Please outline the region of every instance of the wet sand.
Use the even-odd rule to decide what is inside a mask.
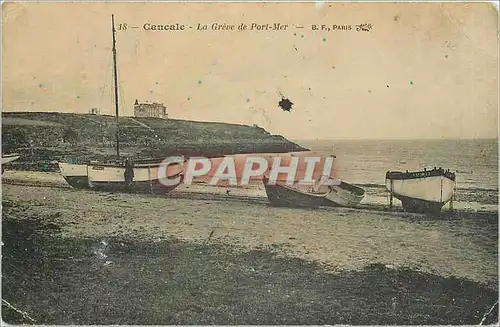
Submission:
[[[367,298],[370,292],[387,292],[386,281],[401,278],[401,272],[415,275],[409,279],[415,289],[408,295],[404,313],[391,311],[394,296],[384,295],[383,302],[389,313],[376,314],[380,308],[371,313],[372,320],[353,319],[352,313],[367,314],[361,306],[361,312],[341,306],[335,313],[327,314],[332,308],[322,305],[321,318],[310,323],[412,323],[479,323],[485,307],[492,304],[497,296],[498,256],[498,218],[496,213],[459,214],[435,217],[415,214],[336,208],[310,210],[272,207],[258,193],[239,196],[198,192],[204,187],[193,185],[190,192],[184,189],[162,197],[158,196],[74,190],[60,185],[36,186],[6,184],[3,180],[3,228],[8,230],[7,222],[16,226],[16,232],[20,233],[31,220],[57,228],[57,237],[48,232],[39,243],[50,249],[51,254],[62,252],[62,260],[68,260],[74,279],[78,265],[62,248],[74,246],[75,258],[81,253],[81,261],[99,261],[99,269],[119,269],[111,274],[118,280],[132,282],[130,277],[139,278],[145,274],[156,280],[161,277],[149,265],[145,272],[128,275],[128,270],[143,260],[168,260],[169,255],[156,252],[165,246],[188,254],[181,260],[196,261],[193,265],[201,269],[199,255],[208,251],[212,266],[235,260],[241,264],[240,269],[254,269],[279,276],[291,269],[304,278],[301,282],[296,281],[294,287],[302,292],[313,292],[308,296],[323,294],[319,285],[307,286],[308,280],[320,273],[339,288],[351,279],[377,275],[381,279],[358,295],[352,287],[337,295],[356,301]],[[273,323],[304,323],[296,308],[290,311],[287,320],[268,311],[260,321],[251,320],[251,310],[239,316],[219,316],[213,320],[207,310],[222,310],[218,307],[188,314],[189,318],[174,316],[142,320],[140,316],[132,322],[138,323]],[[42,308],[33,297],[40,296],[39,290],[25,300],[44,322],[89,323],[84,317],[74,320],[41,315]],[[435,312],[431,292],[455,292]],[[225,278],[237,278],[223,269],[214,276],[218,281],[207,289],[221,288]],[[259,297],[248,300],[259,309],[276,306]],[[450,314],[449,306],[456,308],[455,297],[464,300],[464,308]],[[96,249],[104,245],[110,251],[100,263]],[[107,316],[100,316],[107,323],[131,323]],[[282,283],[293,277],[286,275],[276,280],[272,277],[268,283]],[[416,303],[419,292],[430,292],[423,295],[423,307]],[[249,279],[243,279],[236,283],[236,288],[249,284]],[[401,286],[391,284],[389,293],[401,291]],[[298,266],[316,271],[304,276]],[[184,274],[193,274],[192,267],[186,262]],[[268,271],[269,266],[283,265],[280,271]],[[64,291],[58,290],[58,301],[65,297]],[[106,296],[113,298],[121,296],[119,291]],[[85,270],[77,278],[90,278]],[[40,184],[50,185],[51,176]],[[260,263],[250,263],[256,254]],[[121,249],[136,248],[134,254]],[[434,308],[430,314],[422,307]],[[11,296],[20,297],[19,293],[12,291]],[[22,270],[25,263],[15,263]],[[300,305],[303,297],[292,304]],[[119,311],[116,303],[109,305]],[[199,301],[190,294],[191,301]],[[95,281],[86,281],[93,287]]]
[[[259,181],[254,181],[254,183],[249,185],[236,187],[232,186],[225,187],[217,186],[212,186],[205,183],[195,183],[191,185],[181,185],[168,195],[184,197],[188,193],[190,198],[196,194],[211,194],[216,197],[219,195],[227,195],[228,190],[230,197],[267,201],[267,196],[263,184]],[[466,189],[457,189],[456,197],[459,201],[455,200],[453,204],[453,210],[450,210],[450,203],[442,207],[443,214],[451,211],[470,212],[498,212],[498,190]],[[17,185],[46,186],[52,187],[71,188],[64,180],[58,172],[27,171],[17,170],[9,170],[4,173],[2,179],[5,183]],[[385,211],[389,211],[388,204],[389,200],[385,188],[381,185],[360,185],[366,190],[366,194],[359,207],[372,210]],[[401,203],[398,199],[394,199],[394,206],[391,211],[402,211]]]

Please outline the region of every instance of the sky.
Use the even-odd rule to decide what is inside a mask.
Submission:
[[[86,113],[93,107],[100,108],[102,114],[114,114],[112,91],[111,14],[115,14],[116,26],[127,22],[129,29],[117,31],[118,75],[120,87],[120,115],[132,116],[135,98],[142,102],[161,102],[166,105],[170,118],[258,125],[272,133],[295,139],[458,138],[497,138],[498,124],[498,11],[493,5],[484,3],[151,3],[3,3],[2,30],[2,111],[52,111]],[[231,24],[288,24],[287,29],[278,31],[211,31],[213,22]],[[146,24],[183,24],[194,27],[181,31],[147,31],[142,27]],[[351,30],[312,30],[312,24],[329,26],[338,25],[351,26]],[[283,96],[293,102],[291,111],[284,111],[277,105]],[[372,24],[370,31],[356,31],[356,24]],[[208,25],[208,30],[197,31],[198,23]]]

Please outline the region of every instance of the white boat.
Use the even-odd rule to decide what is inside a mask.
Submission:
[[[122,165],[112,164],[92,164],[87,166],[88,184],[90,188],[105,191],[120,191],[139,192],[159,194],[168,193],[179,185],[182,179],[182,174],[184,170],[182,164],[172,164],[167,167],[166,176],[170,179],[174,179],[180,177],[179,182],[174,185],[168,186],[163,185],[159,179],[159,175],[160,163],[146,163],[134,165],[131,163]],[[129,172],[133,172],[131,175]]]
[[[342,181],[339,185],[328,186],[331,191],[326,197],[329,200],[333,202],[338,206],[347,207],[355,207],[361,202],[365,195],[365,190],[359,187]]]
[[[435,169],[412,172],[387,171],[385,185],[391,196],[393,196],[402,201],[403,210],[413,212],[439,212],[445,204],[451,200],[453,196],[455,185],[455,174],[442,168],[433,168]]]
[[[128,165],[124,163],[104,163],[92,162],[88,164],[72,164],[60,162],[59,166],[61,174],[68,184],[75,188],[84,189],[84,188],[107,191],[116,191],[139,192],[160,194],[167,193],[179,185],[180,181],[176,185],[168,186],[163,185],[159,180],[159,163],[141,163],[134,165],[131,163]],[[170,164],[167,169],[166,176],[170,179],[180,177],[182,178],[183,164]],[[128,173],[133,170],[132,174]]]
[[[12,154],[8,154],[2,155],[2,159],[1,164],[3,165],[11,162],[17,160],[20,156],[19,154],[13,153]]]
[[[68,184],[74,188],[89,188],[88,179],[88,165],[84,164],[72,164],[63,162],[59,162],[58,164],[61,174]]]
[[[18,159],[20,156],[19,154],[13,153],[12,154],[8,154],[2,155],[1,168],[2,175],[3,175],[4,169],[4,165],[14,161]]]

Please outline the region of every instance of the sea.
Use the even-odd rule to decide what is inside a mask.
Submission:
[[[498,210],[498,139],[479,139],[473,140],[453,139],[442,139],[440,140],[299,140],[295,142],[313,151],[326,155],[335,154],[337,162],[338,177],[344,181],[364,187],[367,191],[366,202],[377,203],[386,203],[388,195],[385,189],[385,175],[388,170],[409,171],[428,169],[436,167],[442,167],[456,173],[456,187],[454,208],[478,210]]]

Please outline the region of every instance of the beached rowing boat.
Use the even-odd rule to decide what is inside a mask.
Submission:
[[[4,165],[14,161],[18,159],[20,156],[19,154],[13,153],[12,154],[8,154],[2,155],[2,160],[1,162],[2,169],[1,171],[3,175],[4,169]]]
[[[263,181],[268,199],[272,205],[276,206],[299,207],[309,207],[328,206],[332,206],[332,202],[326,198],[330,192],[329,188],[324,191],[314,191],[312,187],[308,192],[299,190],[299,189],[288,185],[284,182],[278,181],[274,184],[269,184],[269,180],[268,176],[264,176]]]
[[[17,160],[20,156],[19,154],[13,153],[12,154],[8,154],[2,155],[2,159],[1,164],[3,165],[11,162]]]
[[[324,185],[317,187],[309,187],[305,189],[301,189],[297,186],[288,185],[283,181],[276,181],[275,184],[269,184],[269,178],[266,174],[263,178],[266,193],[271,204],[278,206],[301,207],[335,206],[344,207],[353,207],[359,204],[365,195],[365,190],[359,187],[340,181],[339,185]]]
[[[453,196],[455,185],[455,174],[442,168],[436,168],[429,170],[411,172],[387,171],[385,180],[386,189],[390,192],[391,197],[393,196],[402,201],[402,204],[405,211],[425,213],[423,212],[439,212],[445,204],[451,200]]]

